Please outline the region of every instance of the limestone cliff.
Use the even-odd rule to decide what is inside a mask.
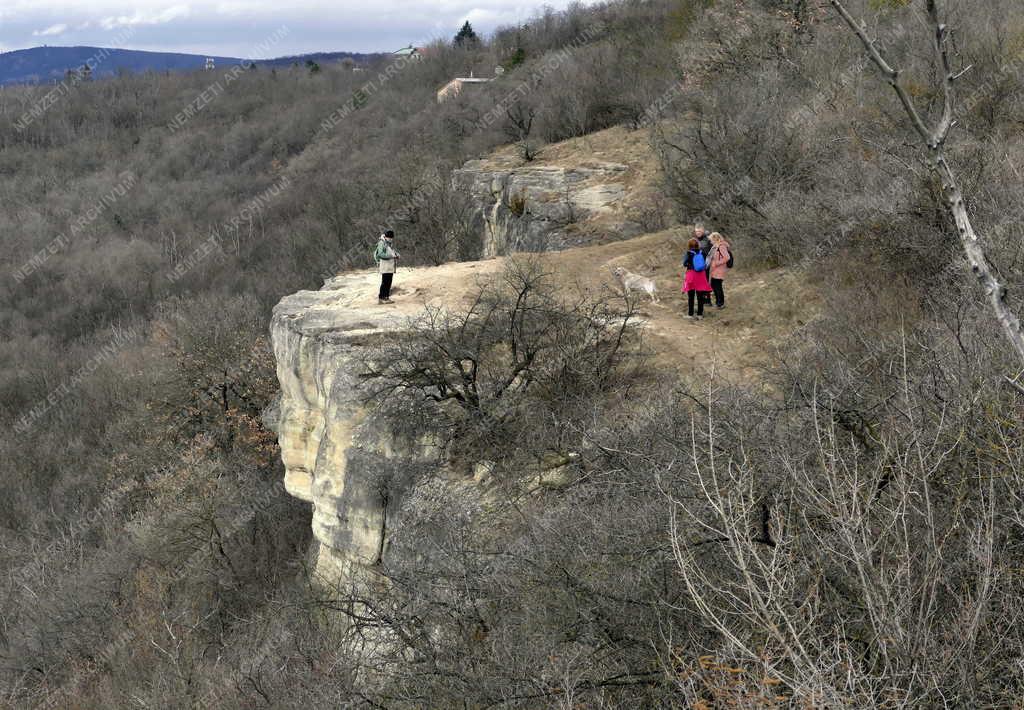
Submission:
[[[484,160],[471,161],[454,175],[455,184],[472,196],[486,261],[422,269],[401,269],[396,278],[396,306],[380,306],[376,302],[377,275],[369,271],[342,275],[328,280],[320,291],[303,291],[284,298],[274,309],[271,329],[281,389],[280,410],[274,418],[286,471],[287,492],[313,505],[313,531],[319,546],[317,569],[326,580],[339,580],[358,568],[370,569],[387,554],[389,532],[400,526],[402,503],[409,493],[391,473],[438,465],[438,452],[427,437],[398,436],[372,407],[366,406],[360,384],[360,364],[377,338],[399,337],[409,318],[421,312],[426,303],[454,305],[479,275],[501,268],[496,256],[518,251],[547,251],[596,242],[619,240],[643,230],[633,220],[656,171],[643,133],[618,128],[545,148],[537,160],[524,165],[512,147],[499,150]]]
[[[313,533],[319,543],[317,570],[325,580],[340,580],[362,568],[371,568],[386,554],[389,527],[399,525],[404,482],[394,480],[393,471],[412,471],[435,464],[438,452],[428,437],[412,437],[394,432],[373,407],[366,405],[358,374],[369,347],[379,338],[399,337],[409,318],[430,302],[457,300],[459,291],[472,283],[474,274],[486,271],[491,264],[450,265],[436,269],[400,270],[395,295],[401,302],[391,307],[376,304],[377,274],[370,272],[348,274],[329,280],[320,291],[302,291],[285,298],[274,308],[271,332],[281,390],[280,410],[275,424],[286,470],[285,487],[290,494],[313,504]]]
[[[618,128],[545,148],[535,160],[525,163],[512,146],[500,150],[484,159],[471,161],[452,174],[455,188],[470,196],[474,209],[473,218],[482,243],[484,258],[524,251],[552,251],[632,237],[663,223],[665,215],[653,215],[652,192],[657,169],[642,133]]]
[[[618,180],[627,167],[617,163],[597,163],[590,167],[564,168],[553,166],[497,166],[481,161],[472,161],[454,174],[455,186],[472,196],[476,207],[474,218],[481,233],[485,258],[517,251],[546,251],[562,249],[582,243],[579,232],[574,233],[571,226],[599,215],[612,215],[625,194],[625,188]],[[626,230],[636,234],[638,229],[621,222],[616,230],[619,234]]]

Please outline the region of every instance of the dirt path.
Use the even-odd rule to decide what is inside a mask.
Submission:
[[[776,348],[811,318],[817,307],[816,297],[787,269],[755,270],[742,267],[742,254],[737,254],[737,267],[731,270],[725,283],[726,309],[707,308],[703,322],[686,319],[687,308],[686,297],[680,291],[685,240],[683,230],[670,230],[615,243],[543,255],[565,280],[579,282],[584,288],[613,288],[612,268],[621,266],[633,272],[654,278],[658,288],[660,304],[644,303],[641,309],[658,364],[684,372],[690,370],[706,371],[714,364],[717,370],[750,379],[776,355]]]

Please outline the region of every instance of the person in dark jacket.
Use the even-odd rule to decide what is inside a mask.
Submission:
[[[712,245],[710,238],[710,234],[702,223],[695,224],[693,234],[694,238],[698,240],[700,250],[706,259],[708,258]]]

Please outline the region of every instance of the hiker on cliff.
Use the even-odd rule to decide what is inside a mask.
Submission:
[[[703,223],[698,222],[694,224],[693,237],[698,241],[700,250],[704,258],[704,262],[709,268],[710,264],[710,254],[712,247],[710,236]],[[700,297],[704,303],[710,304],[711,300],[710,293],[702,293]],[[708,277],[709,273],[704,275]]]
[[[400,257],[399,253],[393,248],[394,231],[388,230],[381,235],[374,253],[374,257],[381,275],[381,284],[377,303],[384,304],[393,302],[390,297],[392,282],[396,267],[397,261]]]
[[[705,302],[704,300],[705,294],[710,294],[711,288],[707,279],[705,258],[700,247],[700,241],[696,238],[691,238],[688,243],[688,250],[684,260],[685,275],[681,290],[687,294],[688,302],[688,318],[702,321]],[[696,299],[697,310],[695,315],[694,309]]]
[[[733,266],[733,258],[729,242],[719,232],[715,232],[710,235],[712,247],[709,254],[708,261],[710,280],[710,284],[715,296],[715,307],[721,309],[725,307],[724,280],[728,271]]]

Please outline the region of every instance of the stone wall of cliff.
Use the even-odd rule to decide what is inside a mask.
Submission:
[[[565,168],[554,166],[530,166],[508,167],[496,166],[483,161],[471,161],[453,175],[456,188],[470,195],[474,206],[474,220],[481,237],[484,258],[522,251],[538,252],[564,249],[586,243],[583,230],[572,230],[573,226],[599,216],[612,216],[625,195],[625,188],[618,180],[627,169],[625,165],[614,163],[599,163],[591,167]],[[622,222],[608,229],[621,237],[638,234],[638,228]]]
[[[668,215],[655,215],[658,169],[643,133],[617,128],[544,148],[534,160],[525,163],[513,146],[504,148],[483,159],[470,161],[453,173],[454,187],[471,198],[474,223],[482,245],[483,258],[525,251],[536,252],[558,250],[624,239],[661,227]]]
[[[313,504],[313,533],[320,546],[316,568],[324,579],[337,579],[374,566],[385,552],[388,521],[396,517],[400,502],[392,490],[386,489],[385,475],[403,460],[428,462],[434,453],[430,446],[398,439],[364,399],[358,378],[360,360],[376,337],[394,337],[404,321],[396,310],[383,310],[371,302],[374,278],[358,275],[330,280],[320,292],[304,291],[284,298],[273,311],[272,338],[281,390],[278,436],[286,471],[285,488],[292,495]],[[365,305],[358,302],[360,294],[368,289]]]

